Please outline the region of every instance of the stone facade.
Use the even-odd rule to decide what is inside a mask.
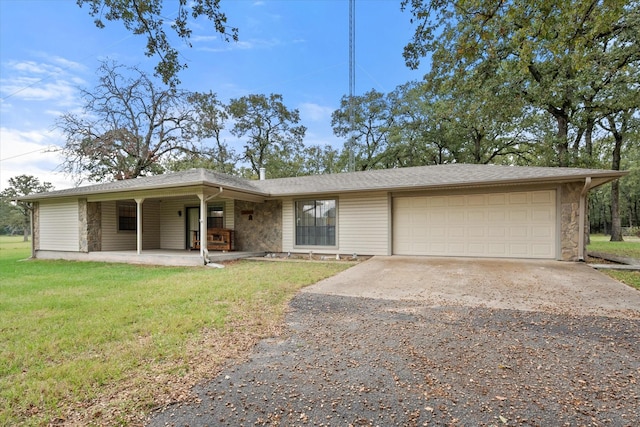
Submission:
[[[102,250],[101,245],[102,241],[101,216],[101,203],[97,202],[89,202],[87,205],[87,248],[89,252],[100,251]]]
[[[101,251],[101,203],[89,202],[85,199],[79,199],[78,201],[79,217],[78,225],[79,227],[79,251],[84,253],[88,252]]]
[[[560,199],[561,207],[561,259],[565,261],[579,261],[579,252],[578,248],[579,244],[580,218],[579,205],[580,207],[580,197],[584,184],[577,181],[577,183],[571,183],[563,184],[560,189],[561,193]]]
[[[235,248],[240,251],[282,252],[282,202],[278,200],[267,201],[264,203],[256,203],[236,200],[234,210]]]

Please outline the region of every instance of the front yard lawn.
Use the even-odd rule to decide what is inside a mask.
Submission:
[[[636,237],[624,237],[625,242],[609,242],[610,236],[600,235],[591,235],[590,239],[590,243],[587,247],[587,252],[601,252],[615,255],[640,259],[640,238]],[[603,272],[615,279],[620,281],[640,290],[640,272],[634,271],[625,271],[603,270]]]
[[[631,236],[625,236],[623,242],[609,242],[610,236],[602,235],[590,235],[590,243],[587,247],[587,252],[602,252],[622,256],[640,259],[640,238]]]
[[[115,264],[22,260],[29,255],[28,245],[4,239],[0,243],[0,425],[43,425],[59,423],[106,425],[120,424],[141,425],[151,409],[160,405],[189,398],[191,386],[208,377],[212,377],[226,360],[240,356],[261,338],[277,334],[288,301],[299,289],[347,268],[348,263],[235,262],[223,269],[155,267]]]

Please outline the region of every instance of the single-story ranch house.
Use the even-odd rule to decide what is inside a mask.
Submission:
[[[475,257],[536,258],[572,261],[583,260],[585,255],[586,198],[590,189],[619,178],[627,172],[590,169],[457,164],[272,179],[250,180],[204,169],[197,169],[30,195],[20,199],[33,203],[33,256],[37,258],[137,262],[168,264],[205,264],[217,253],[310,253],[317,255],[415,255]]]

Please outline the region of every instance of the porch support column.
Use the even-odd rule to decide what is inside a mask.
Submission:
[[[207,201],[204,194],[198,194],[200,201],[200,220],[199,218],[200,226],[200,231],[199,235],[200,239],[200,255],[204,258],[207,248]]]
[[[136,226],[137,248],[137,254],[140,255],[142,250],[142,205],[144,201],[144,198],[135,199],[136,203]]]

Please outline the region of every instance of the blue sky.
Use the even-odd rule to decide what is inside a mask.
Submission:
[[[62,160],[56,151],[65,141],[54,125],[59,114],[80,109],[79,88],[90,89],[95,86],[97,69],[101,61],[109,59],[128,66],[137,66],[151,74],[157,59],[144,56],[145,37],[129,35],[120,22],[108,22],[105,29],[96,28],[86,8],[77,7],[75,0],[0,0],[0,189],[5,188],[10,177],[22,174],[36,175],[41,181],[50,181],[58,189],[73,186],[73,181],[57,170]],[[348,93],[348,0],[236,0],[221,0],[230,25],[239,28],[239,42],[225,42],[203,21],[195,22],[191,49],[177,41],[182,57],[190,67],[180,73],[183,88],[194,91],[214,91],[223,102],[249,94],[282,93],[285,104],[300,111],[301,121],[308,128],[305,143],[342,146],[342,141],[334,136],[330,124],[332,112],[338,108],[341,97]],[[411,37],[413,30],[408,12],[400,12],[400,0],[356,0],[356,94],[362,94],[372,89],[387,93],[406,81],[422,79],[425,70],[409,70],[404,64],[402,49]],[[240,143],[227,134],[227,141],[232,147],[239,148]],[[171,17],[170,1],[166,1],[166,15]]]

